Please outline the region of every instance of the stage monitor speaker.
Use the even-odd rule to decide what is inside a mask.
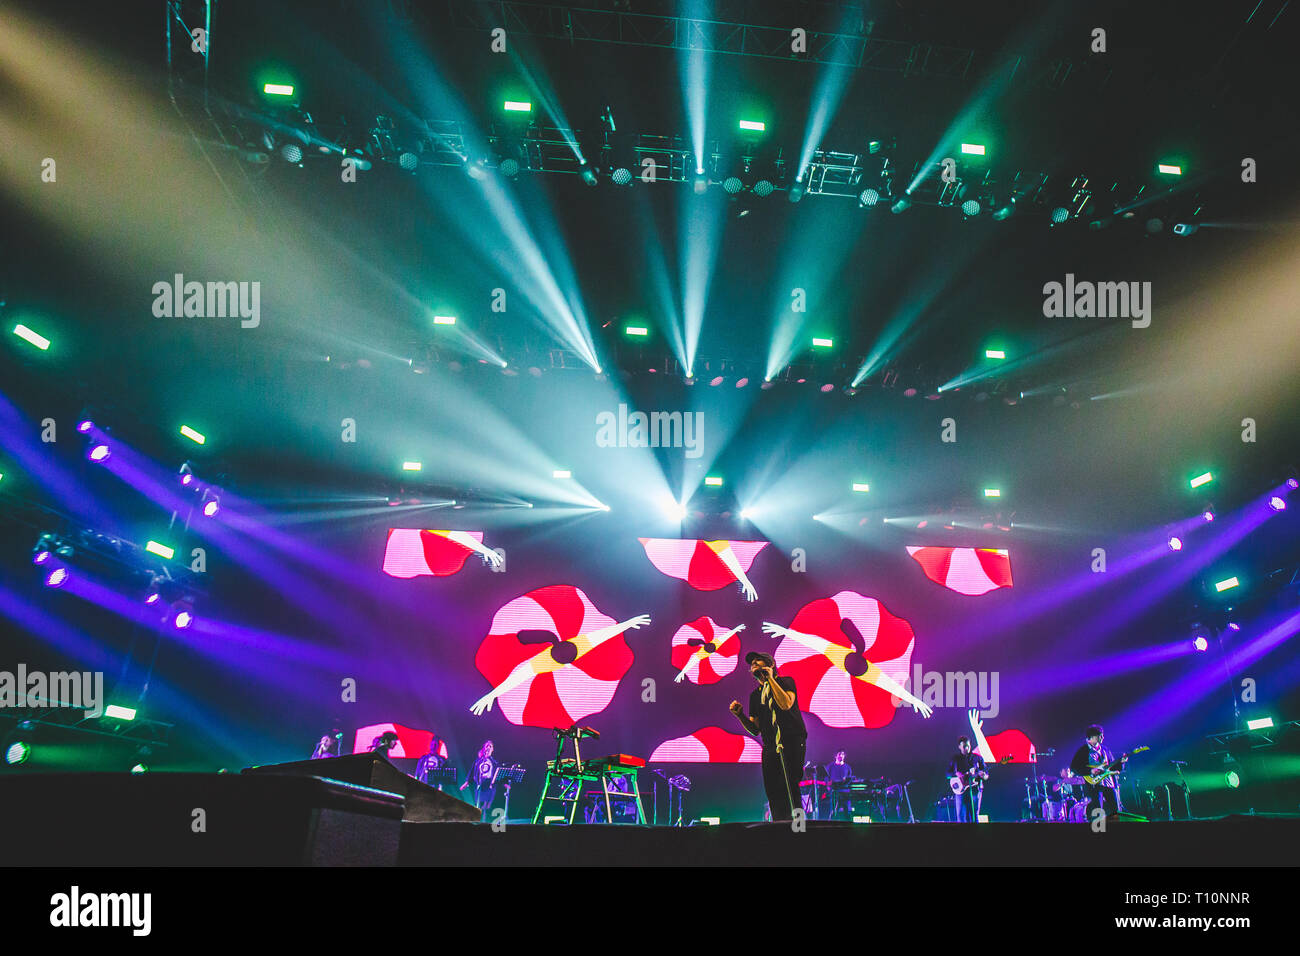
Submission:
[[[385,758],[373,752],[245,768],[242,773],[282,774],[325,778],[399,794],[405,798],[402,822],[481,822],[481,811],[474,806],[442,792],[400,771]]]

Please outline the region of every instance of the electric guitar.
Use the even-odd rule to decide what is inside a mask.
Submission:
[[[1091,773],[1083,775],[1083,780],[1090,785],[1096,785],[1121,772],[1122,765],[1129,757],[1149,750],[1150,746],[1142,746],[1124,754],[1119,758],[1106,765],[1091,767]]]
[[[950,789],[954,795],[961,795],[973,786],[979,785],[982,781],[977,775],[983,771],[971,770],[949,778]],[[1006,764],[1011,762],[1013,756],[1008,754],[998,759],[997,764]]]

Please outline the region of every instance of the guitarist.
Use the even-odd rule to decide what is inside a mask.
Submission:
[[[1085,742],[1076,752],[1070,763],[1070,773],[1080,777],[1089,775],[1094,777],[1110,768],[1112,764],[1118,764],[1116,769],[1122,770],[1128,759],[1126,755],[1117,762],[1112,752],[1104,746],[1104,729],[1099,725],[1090,725],[1085,732]],[[1088,820],[1097,806],[1101,806],[1107,817],[1122,811],[1119,789],[1118,774],[1108,774],[1098,784],[1083,784],[1083,790],[1088,802]]]
[[[953,795],[957,810],[957,822],[977,822],[981,806],[983,785],[988,776],[985,759],[979,752],[973,752],[970,739],[964,735],[958,738],[957,751],[951,758],[948,769],[948,776],[950,780],[956,779],[966,786],[963,793]]]

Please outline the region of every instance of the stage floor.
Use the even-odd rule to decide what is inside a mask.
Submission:
[[[772,866],[1138,866],[1142,867],[1221,866],[1294,866],[1300,841],[1300,816],[1271,815],[1186,821],[1111,823],[1104,832],[1094,832],[1088,825],[1047,823],[919,824],[854,824],[810,822],[804,832],[794,832],[789,825],[740,823],[686,828],[588,825],[570,827],[510,824],[498,832],[483,824],[403,824],[399,865],[512,866]]]

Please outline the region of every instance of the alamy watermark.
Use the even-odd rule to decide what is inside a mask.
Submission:
[[[260,323],[260,281],[241,281],[213,282],[185,281],[183,274],[176,273],[173,282],[160,281],[151,286],[154,299],[152,310],[155,317],[165,318],[182,317],[213,318],[240,317],[242,328],[256,328]]]
[[[596,415],[596,443],[598,447],[607,448],[617,447],[646,448],[668,447],[685,449],[685,458],[696,459],[702,455],[704,412],[661,412],[628,411],[628,405],[620,403],[617,413],[605,410]]]
[[[83,709],[85,718],[97,718],[104,714],[103,672],[59,672],[29,671],[24,663],[19,663],[16,672],[0,670],[0,708],[56,708],[63,707]]]
[[[1043,285],[1044,298],[1043,315],[1049,318],[1129,318],[1133,328],[1146,328],[1150,325],[1152,300],[1151,282],[1108,282],[1076,281],[1073,273],[1067,273],[1064,283],[1052,281]]]
[[[970,708],[978,710],[978,717],[993,719],[1000,713],[999,687],[1000,679],[999,672],[926,672],[919,662],[913,662],[909,691],[929,707]]]

